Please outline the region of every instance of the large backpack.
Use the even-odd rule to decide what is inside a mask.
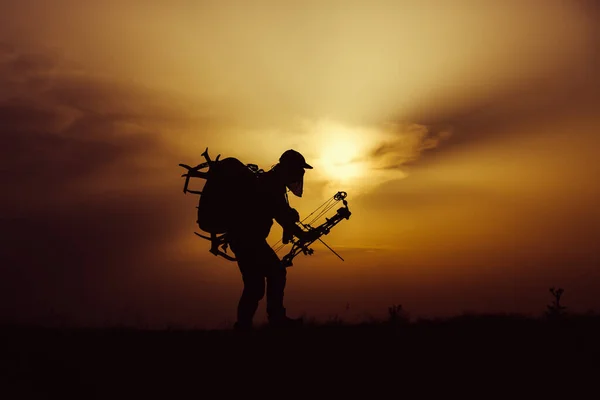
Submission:
[[[227,232],[237,221],[242,221],[244,214],[251,211],[242,207],[244,197],[251,197],[255,189],[258,175],[264,171],[254,164],[245,164],[235,158],[231,157],[220,160],[220,154],[214,161],[208,156],[208,147],[202,155],[207,161],[194,167],[184,164],[178,164],[188,170],[182,177],[186,177],[183,191],[200,195],[197,211],[197,223],[200,229],[210,234],[209,236],[193,232],[198,236],[211,242],[210,252],[232,261],[237,261],[234,257],[227,254],[228,243]],[[204,187],[201,191],[187,189],[191,177],[198,177],[206,180]],[[208,171],[202,170],[208,167]]]
[[[197,224],[205,232],[217,234],[226,233],[236,221],[240,219],[245,211],[240,205],[240,200],[243,204],[243,198],[253,192],[256,181],[256,175],[249,167],[236,158],[230,157],[212,163],[206,177],[206,182],[199,199]]]

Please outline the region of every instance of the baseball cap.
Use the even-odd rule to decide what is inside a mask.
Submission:
[[[307,169],[313,169],[313,167],[306,163],[305,158],[298,152],[292,149],[289,149],[282,154],[279,160],[280,163],[285,165],[301,167]]]

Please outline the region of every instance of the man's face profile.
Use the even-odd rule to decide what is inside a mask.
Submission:
[[[302,197],[303,189],[303,178],[305,172],[303,168],[294,168],[286,170],[286,185],[294,195],[298,197]]]

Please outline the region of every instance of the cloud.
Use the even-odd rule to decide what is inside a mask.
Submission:
[[[451,140],[452,130],[444,130],[436,132],[424,125],[412,124],[405,127],[398,127],[394,129],[393,138],[387,140],[381,143],[369,153],[369,157],[374,164],[374,169],[384,170],[401,169],[421,158],[425,152],[436,148],[443,142],[447,140]]]
[[[26,315],[39,311],[39,306],[71,309],[74,315],[85,316],[85,305],[77,306],[77,297],[87,297],[87,305],[108,300],[115,279],[122,282],[117,285],[135,287],[135,275],[142,265],[155,265],[166,244],[181,235],[183,221],[193,221],[193,211],[172,206],[181,199],[177,152],[166,138],[170,128],[189,124],[188,115],[168,103],[169,95],[161,96],[142,87],[64,67],[63,61],[43,51],[20,53],[20,48],[4,45],[0,57],[0,86],[9,85],[12,95],[0,98],[0,157],[3,161],[0,173],[5,188],[0,199],[0,236],[3,244],[0,254],[0,289],[3,304],[20,304],[22,308],[2,309],[2,317],[16,313]],[[94,300],[89,293],[101,293],[101,298]],[[32,90],[32,81],[45,81]]]
[[[2,313],[33,312],[36,307],[51,305],[83,316],[103,301],[119,308],[157,297],[148,314],[163,302],[178,311],[198,297],[178,296],[183,285],[192,293],[203,265],[190,265],[190,254],[205,263],[205,247],[178,242],[193,230],[195,198],[182,196],[178,162],[195,163],[207,144],[214,155],[235,156],[268,168],[288,146],[301,148],[314,168],[307,177],[306,196],[299,202],[308,210],[338,189],[348,190],[353,218],[335,234],[345,245],[394,245],[435,269],[446,261],[475,263],[473,253],[514,254],[514,236],[517,231],[543,254],[531,262],[556,256],[547,247],[573,251],[564,239],[590,225],[589,239],[579,246],[589,250],[597,236],[590,218],[595,190],[593,177],[596,122],[591,121],[598,105],[598,6],[592,2],[547,1],[541,9],[536,1],[474,2],[348,2],[308,4],[301,10],[270,1],[239,7],[200,3],[191,12],[189,3],[141,2],[86,3],[58,0],[53,8],[34,6],[39,0],[0,3],[0,37],[20,39],[0,41],[0,176],[6,186],[0,201],[2,243],[0,291],[5,309]],[[310,121],[316,133],[294,128],[297,120]],[[573,197],[577,199],[578,224],[572,224]],[[376,190],[359,199],[360,188]],[[330,182],[320,181],[322,171],[328,171]],[[51,50],[24,44],[47,43]],[[564,215],[560,223],[552,224],[558,214]],[[562,120],[560,133],[553,121]],[[234,270],[228,278],[239,280]]]
[[[561,30],[569,29],[567,43],[558,42],[541,54],[534,45],[517,63],[514,57],[499,60],[499,66],[491,66],[488,73],[500,75],[504,64],[523,65],[525,69],[501,86],[502,81],[491,76],[483,80],[467,76],[450,84],[446,89],[434,91],[436,95],[413,103],[410,111],[399,110],[397,121],[408,121],[425,126],[433,131],[451,130],[453,134],[451,140],[445,140],[417,163],[424,164],[455,151],[485,147],[508,141],[519,140],[525,126],[531,127],[526,134],[532,137],[542,137],[549,132],[534,128],[538,126],[558,124],[566,118],[576,118],[582,115],[594,115],[600,100],[600,78],[596,71],[600,65],[597,49],[600,42],[600,31],[594,22],[599,16],[599,6],[588,1],[575,1],[563,21],[555,21],[555,31],[548,36],[547,40]],[[524,45],[515,41],[514,50]],[[549,63],[546,56],[555,61]],[[577,135],[586,135],[578,131]],[[571,27],[576,22],[577,28]]]

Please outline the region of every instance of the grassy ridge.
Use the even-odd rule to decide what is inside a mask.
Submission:
[[[309,324],[296,330],[274,330],[263,327],[247,334],[228,330],[147,330],[123,328],[103,329],[48,329],[29,327],[3,327],[0,336],[0,372],[5,384],[38,398],[50,392],[59,393],[67,388],[89,394],[81,398],[114,398],[115,392],[124,395],[129,390],[135,398],[155,393],[159,386],[168,393],[174,390],[197,393],[200,387],[224,390],[242,390],[245,384],[283,384],[295,377],[296,385],[340,385],[339,390],[351,390],[349,383],[363,386],[388,384],[401,378],[406,385],[418,378],[429,377],[439,379],[496,379],[500,377],[527,377],[527,382],[536,377],[552,381],[552,375],[563,379],[567,376],[597,380],[600,375],[600,316],[563,316],[557,319],[531,318],[512,315],[471,315],[445,319],[415,321],[395,320],[357,324],[332,323],[328,324]]]

